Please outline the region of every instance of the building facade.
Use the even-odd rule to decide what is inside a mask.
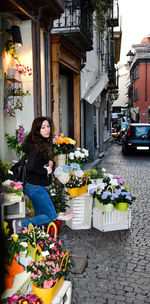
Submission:
[[[150,84],[149,86],[150,80],[150,37],[149,35],[143,39],[140,44],[133,45],[132,47],[134,51],[134,55],[130,68],[130,79],[131,83],[130,88],[130,92],[129,96],[131,101],[131,121],[134,122],[146,123],[150,123]]]

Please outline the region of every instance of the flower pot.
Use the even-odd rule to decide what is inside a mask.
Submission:
[[[11,289],[13,285],[13,280],[15,275],[20,273],[24,271],[24,267],[22,265],[18,264],[18,263],[15,258],[13,258],[12,263],[11,265],[5,264],[5,268],[7,273],[4,274],[4,287],[7,289]]]
[[[120,211],[127,211],[128,207],[128,203],[124,202],[122,202],[118,203],[115,207],[115,209],[119,210]]]
[[[22,198],[22,195],[20,196],[15,193],[8,193],[4,192],[3,199],[3,201],[12,202],[12,201],[21,202]]]
[[[57,160],[58,166],[62,166],[66,164],[66,154],[60,154],[59,156],[58,154]]]
[[[103,211],[105,210],[105,208],[102,202],[101,204],[97,198],[94,198],[94,207],[98,208]]]
[[[107,212],[111,212],[115,209],[114,208],[113,204],[108,204],[104,205],[104,211]]]
[[[48,289],[43,288],[36,286],[36,285],[33,281],[33,294],[34,294],[41,299],[43,304],[50,304],[53,300],[61,288],[64,282],[64,277],[61,277],[55,284],[54,286]]]

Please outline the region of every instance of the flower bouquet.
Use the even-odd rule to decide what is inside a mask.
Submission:
[[[71,164],[73,162],[78,163],[81,167],[84,163],[84,162],[88,160],[89,153],[88,150],[87,150],[83,148],[76,148],[74,152],[70,152],[68,155],[68,164]]]
[[[70,138],[66,137],[65,138],[63,133],[59,133],[61,134],[55,134],[53,139],[53,143],[54,155],[67,154],[73,151],[74,151],[74,147],[76,143],[76,141]]]
[[[64,276],[66,272],[69,267],[70,263],[68,263],[69,253],[69,252],[63,253],[65,252],[59,253],[58,253],[51,255],[47,256],[44,260],[41,253],[41,256],[42,260],[37,262],[35,262],[35,257],[37,250],[40,250],[40,254],[42,249],[38,246],[37,246],[34,253],[33,262],[29,262],[27,268],[27,272],[31,272],[31,279],[33,282],[33,293],[40,298],[41,298],[43,304],[47,304],[51,303],[51,302],[61,288],[64,281]]]
[[[23,193],[23,187],[21,183],[19,182],[15,182],[11,180],[7,180],[2,183],[2,186],[4,190],[4,201],[15,201],[17,202],[21,201]]]
[[[70,171],[74,171],[76,176],[80,178],[81,178],[84,172],[85,171],[81,170],[79,164],[73,163],[72,163],[69,165],[59,166],[55,169],[54,174],[55,178],[59,180],[63,185],[66,185],[68,183],[69,179],[69,175]]]
[[[81,178],[80,176],[80,178],[76,176],[74,171],[72,171],[74,170],[70,171],[69,176],[69,180],[67,184],[66,185],[66,186],[68,189],[69,194],[74,197],[74,196],[78,196],[86,193],[87,191],[88,175],[89,174],[85,171],[82,176]]]

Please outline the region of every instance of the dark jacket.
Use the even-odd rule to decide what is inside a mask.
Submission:
[[[47,186],[51,184],[51,175],[48,175],[47,173],[47,169],[42,167],[44,167],[47,164],[50,159],[48,157],[46,158],[43,157],[42,153],[38,150],[34,148],[29,146],[29,149],[24,150],[27,156],[26,177],[26,182],[34,185],[43,186]]]

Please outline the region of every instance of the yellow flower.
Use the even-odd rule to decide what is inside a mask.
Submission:
[[[16,234],[12,234],[11,236],[16,243],[18,239],[18,235]]]
[[[6,234],[9,234],[10,229],[8,227],[7,229],[8,223],[5,221],[2,222],[2,226],[4,230],[5,235]]]
[[[64,133],[60,133],[60,136],[63,137],[64,137]]]

